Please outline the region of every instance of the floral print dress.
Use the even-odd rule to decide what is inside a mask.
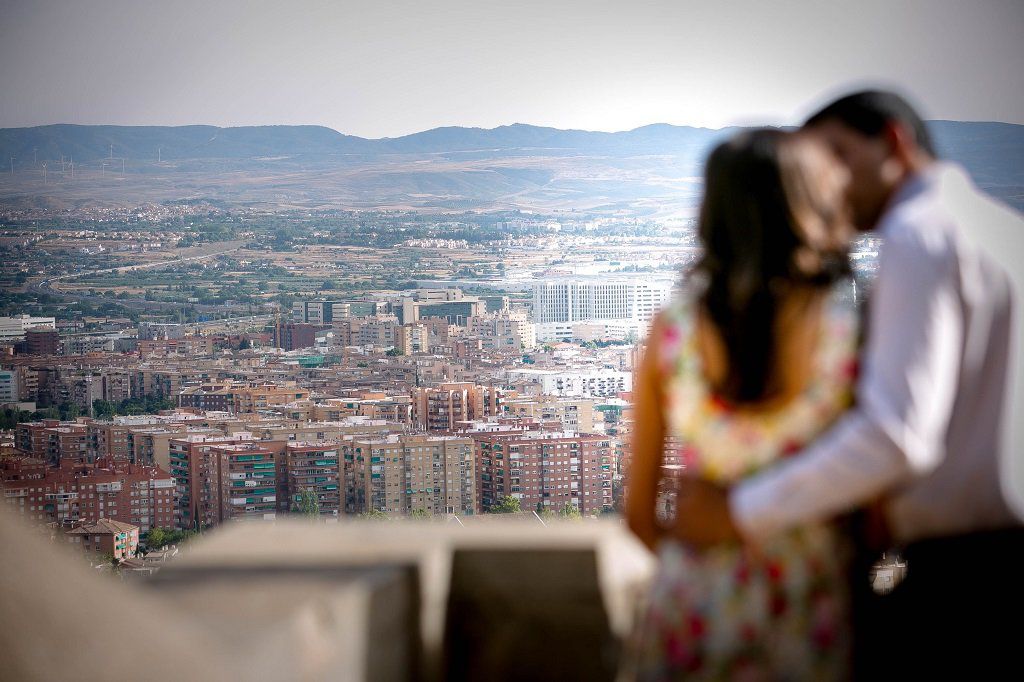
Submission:
[[[848,676],[849,632],[844,543],[831,525],[817,524],[782,533],[756,547],[722,547],[698,554],[670,540],[659,547],[659,567],[627,656],[625,679],[829,680]],[[857,357],[858,317],[853,303],[845,299],[840,283],[827,298],[817,341],[812,377],[802,393],[775,411],[735,411],[712,394],[703,377],[696,341],[693,297],[680,296],[664,312],[659,360],[665,396],[664,412],[670,434],[680,441],[686,470],[727,486],[798,451],[824,431],[851,404]]]

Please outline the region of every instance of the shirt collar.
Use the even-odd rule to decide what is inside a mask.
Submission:
[[[963,188],[971,186],[971,179],[963,167],[958,164],[946,161],[935,161],[923,170],[906,179],[889,200],[888,206],[884,212],[879,231],[884,234],[889,221],[885,219],[899,206],[927,192],[948,190],[954,187]]]

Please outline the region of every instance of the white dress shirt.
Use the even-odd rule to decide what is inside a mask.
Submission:
[[[896,540],[901,542],[1019,524],[1024,478],[1020,426],[1024,427],[1022,317],[1014,299],[1024,290],[1024,221],[1016,214],[980,194],[960,168],[938,162],[905,183],[894,196],[879,225],[883,243],[878,276],[869,306],[868,337],[863,353],[856,405],[805,451],[738,485],[730,494],[730,509],[740,532],[750,539],[762,538],[790,526],[828,518],[862,505],[885,492],[887,518]]]

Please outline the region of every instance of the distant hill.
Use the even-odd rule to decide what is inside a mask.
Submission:
[[[656,124],[616,133],[570,130],[519,124],[490,128],[443,127],[395,138],[365,139],[319,126],[216,127],[200,125],[176,127],[62,125],[0,129],[0,171],[8,171],[12,156],[15,174],[0,172],[0,204],[22,208],[49,206],[73,208],[199,198],[245,205],[374,208],[476,209],[509,208],[622,211],[653,215],[692,213],[698,196],[702,162],[711,146],[734,131]],[[1024,210],[1024,126],[989,122],[931,121],[940,154],[963,164],[983,189]],[[77,171],[73,183],[66,170],[57,176],[61,158],[74,160]],[[42,163],[47,163],[50,183],[44,183]],[[125,176],[118,175],[124,158]]]
[[[521,124],[514,124],[491,129],[456,127],[443,127],[396,138],[369,139],[346,135],[322,126],[292,126],[222,127],[199,125],[174,127],[83,125],[60,124],[35,127],[0,129],[0,158],[16,157],[16,162],[59,160],[62,156],[86,163],[109,157],[155,161],[159,155],[163,160],[289,157],[329,158],[349,155],[416,154],[476,151],[498,153],[519,150],[584,153],[675,154],[699,150],[729,131],[657,124],[618,133],[565,130]]]
[[[8,159],[12,156],[24,164],[34,160],[59,160],[62,156],[86,164],[110,156],[135,160],[157,161],[158,156],[164,160],[189,159],[231,159],[283,155],[289,156],[311,154],[371,151],[372,143],[361,138],[343,135],[331,129],[318,126],[272,126],[224,128],[200,125],[175,127],[82,125],[61,124],[35,127],[0,129],[0,158]]]

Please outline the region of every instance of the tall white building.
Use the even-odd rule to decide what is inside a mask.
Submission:
[[[7,342],[16,342],[24,340],[25,336],[25,331],[34,327],[47,327],[53,329],[55,328],[55,317],[34,317],[24,314],[19,316],[9,317],[0,317],[0,343]]]
[[[669,282],[634,279],[606,279],[602,280],[558,280],[539,282],[534,285],[534,297],[533,318],[537,326],[538,340],[567,340],[572,338],[572,322],[615,321],[642,336],[656,314],[668,301],[672,293],[672,286]]]

